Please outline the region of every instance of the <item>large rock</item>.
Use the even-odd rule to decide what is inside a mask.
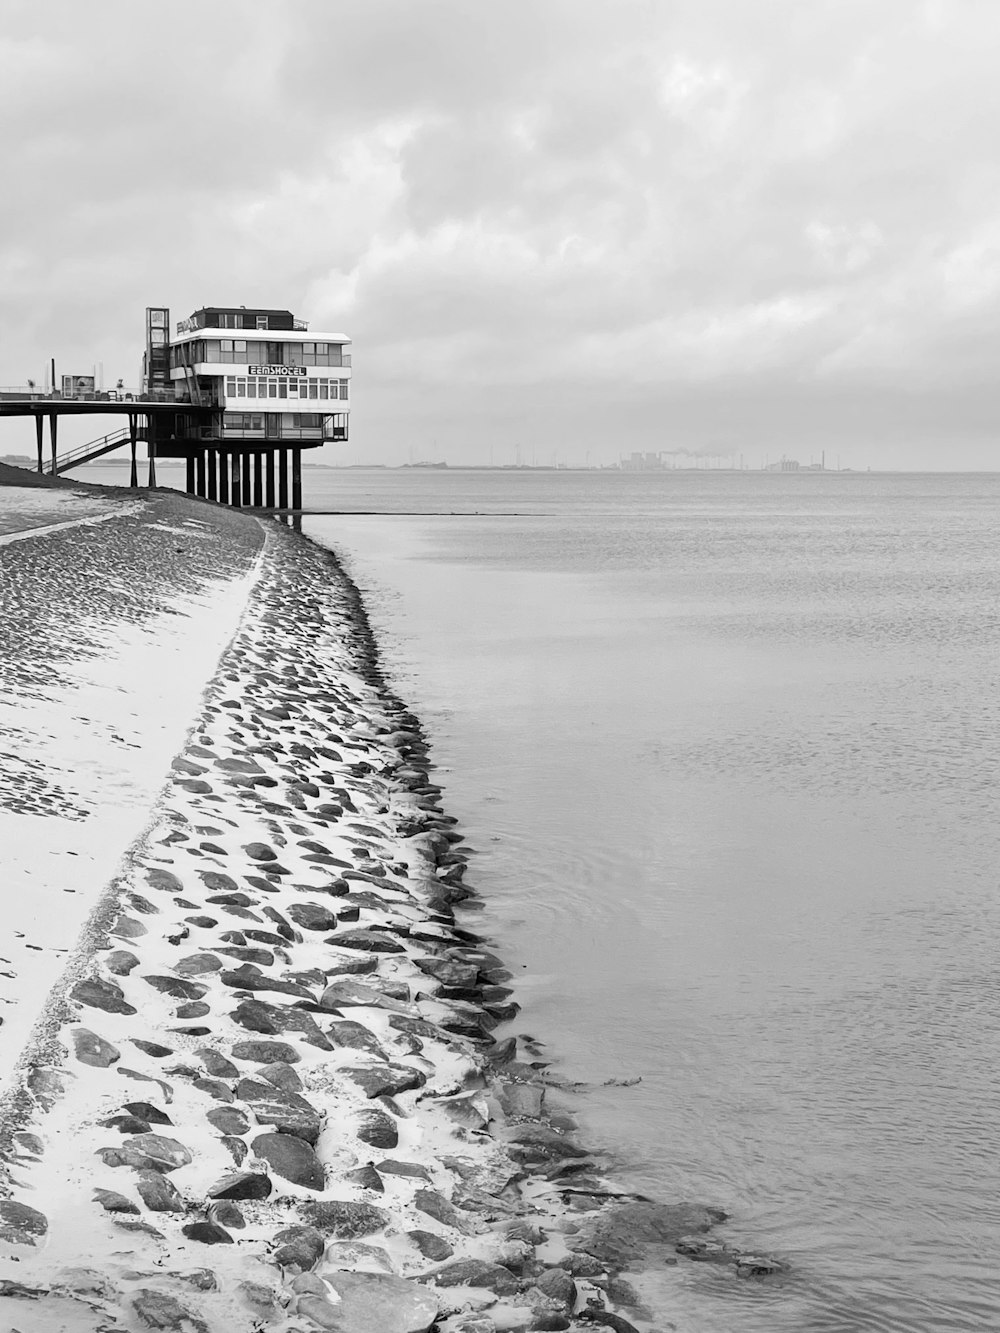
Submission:
[[[284,1134],[297,1136],[312,1146],[317,1142],[321,1125],[321,1114],[304,1098],[293,1092],[287,1092],[268,1083],[243,1078],[238,1084],[236,1094],[239,1100],[249,1105],[259,1123],[272,1125]]]
[[[153,1211],[164,1212],[185,1212],[185,1207],[182,1197],[170,1181],[157,1170],[144,1170],[139,1173],[137,1189],[147,1208]]]
[[[259,1172],[240,1171],[227,1173],[208,1190],[208,1198],[220,1200],[244,1200],[265,1199],[269,1197],[273,1188],[272,1183],[266,1174]]]
[[[325,1241],[321,1232],[314,1227],[305,1225],[297,1225],[284,1229],[273,1238],[278,1246],[272,1257],[273,1262],[283,1268],[295,1268],[302,1272],[310,1270],[324,1254]]]
[[[427,957],[414,960],[419,969],[443,984],[453,987],[474,987],[478,978],[479,970],[477,964],[459,962],[443,958],[435,958]]]
[[[74,1053],[80,1062],[98,1068],[106,1068],[120,1060],[120,1052],[118,1048],[88,1029],[81,1027],[72,1030],[71,1035],[74,1047]]]
[[[322,1166],[309,1144],[292,1134],[268,1133],[259,1136],[252,1141],[251,1148],[254,1153],[265,1160],[276,1174],[289,1181],[304,1188],[320,1191],[324,1188],[325,1180]]]
[[[390,953],[404,953],[404,946],[391,936],[370,929],[358,929],[337,934],[330,942],[342,948],[349,948],[367,952]]]
[[[230,1051],[234,1059],[260,1064],[270,1064],[274,1063],[293,1064],[302,1060],[299,1052],[290,1045],[282,1042],[248,1041],[234,1044]]]
[[[321,1275],[341,1299],[333,1305],[338,1333],[409,1333],[424,1333],[431,1328],[438,1314],[438,1302],[432,1293],[405,1279],[382,1273],[327,1270]]]
[[[376,1206],[359,1202],[338,1200],[334,1201],[309,1201],[300,1207],[305,1220],[322,1232],[338,1239],[352,1239],[362,1237],[384,1229],[394,1221],[389,1213]]]
[[[72,997],[81,1003],[108,1012],[129,1015],[135,1014],[137,1010],[125,1001],[123,991],[114,983],[95,976],[78,981],[72,988],[70,993]]]
[[[271,991],[290,995],[303,999],[312,1000],[313,996],[311,991],[301,985],[265,975],[250,963],[238,969],[222,971],[219,976],[223,983],[233,988],[251,991]]]
[[[205,1117],[222,1135],[243,1135],[249,1131],[250,1125],[244,1114],[235,1107],[225,1106],[210,1110]]]
[[[192,1163],[192,1157],[187,1148],[177,1140],[152,1133],[146,1133],[127,1140],[122,1144],[122,1151],[128,1153],[133,1159],[141,1159],[137,1163],[141,1169],[148,1168],[161,1172],[167,1173]]]
[[[509,1295],[519,1291],[519,1280],[507,1269],[499,1265],[476,1259],[467,1259],[453,1262],[427,1276],[426,1280],[430,1280],[440,1287],[448,1287],[462,1285],[489,1289],[499,1295]]]
[[[43,1213],[29,1206],[9,1199],[0,1200],[0,1239],[17,1244],[34,1246],[37,1239],[46,1235],[48,1227],[47,1219]]]
[[[398,1146],[399,1139],[398,1128],[393,1118],[383,1111],[375,1108],[367,1108],[360,1113],[356,1130],[357,1137],[369,1145],[384,1150],[392,1149]]]
[[[335,929],[337,925],[337,919],[336,915],[321,905],[309,903],[294,903],[288,907],[287,912],[289,918],[297,925],[306,930],[319,931],[330,931]]]
[[[345,977],[332,983],[324,990],[319,1003],[323,1010],[334,1010],[346,1007],[373,1007],[402,1013],[408,1011],[408,1006],[398,1001],[392,999],[374,986]]]
[[[143,979],[152,987],[162,993],[178,999],[193,1001],[198,1000],[206,993],[206,987],[198,983],[192,982],[178,976],[160,975],[147,975]]]
[[[594,1218],[583,1223],[579,1233],[569,1239],[572,1249],[584,1251],[612,1267],[623,1268],[636,1259],[642,1258],[650,1245],[673,1246],[684,1237],[705,1232],[718,1223],[725,1220],[726,1214],[718,1209],[690,1203],[671,1205],[649,1202],[630,1202],[607,1206]]]
[[[351,1048],[365,1051],[379,1059],[384,1060],[388,1058],[384,1049],[373,1033],[361,1023],[351,1020],[342,1020],[331,1024],[328,1030],[328,1036],[332,1044],[339,1048]]]
[[[405,1065],[384,1064],[379,1065],[343,1068],[342,1073],[354,1082],[371,1098],[379,1096],[394,1096],[402,1092],[422,1087],[426,1082],[426,1076],[420,1071]]]

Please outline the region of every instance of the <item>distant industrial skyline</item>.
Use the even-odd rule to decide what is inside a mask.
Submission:
[[[169,26],[149,0],[10,0],[0,50],[0,115],[7,150],[0,213],[0,385],[41,379],[51,356],[70,375],[102,365],[106,384],[137,379],[142,308],[160,301],[178,311],[237,300],[285,307],[354,339],[356,383],[350,444],[326,448],[327,461],[405,463],[411,455],[480,464],[521,455],[608,464],[628,452],[675,448],[751,459],[840,455],[844,468],[1000,468],[1000,405],[995,382],[1000,323],[1000,175],[994,149],[1000,113],[1000,6],[937,0],[675,0],[513,0],[500,8],[454,0],[377,0],[350,7],[300,0],[293,21],[253,21],[233,0],[175,0]],[[5,425],[0,452],[30,447]]]

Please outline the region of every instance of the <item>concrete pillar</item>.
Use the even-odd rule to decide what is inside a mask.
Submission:
[[[130,452],[130,485],[134,490],[138,485],[136,452],[138,435],[137,422],[137,416],[130,413],[128,418],[129,424]],[[147,437],[150,432],[147,425]]]
[[[44,424],[42,415],[39,412],[35,417],[37,456],[37,470],[39,474],[43,473],[44,468],[43,459],[43,438]]]
[[[243,452],[241,456],[242,476],[242,507],[249,507],[253,504],[252,491],[252,460],[249,452]]]
[[[229,473],[230,461],[228,453],[224,451],[219,451],[218,496],[219,502],[223,504],[229,504]]]
[[[292,448],[292,508],[299,511],[302,507],[301,448]]]
[[[231,465],[230,504],[236,508],[240,508],[242,503],[241,482],[241,465],[239,453],[233,452],[230,457]]]
[[[196,480],[195,493],[200,497],[204,498],[206,494],[206,456],[204,451],[199,451],[195,458],[195,470]]]
[[[49,417],[50,439],[50,452],[51,456],[50,471],[52,476],[57,476],[57,427],[58,419],[56,413],[51,413]]]
[[[155,488],[157,484],[155,463],[156,455],[156,451],[155,444],[152,439],[147,439],[148,469],[148,485],[150,489]]]
[[[265,506],[269,509],[275,508],[275,457],[274,450],[267,450],[264,456],[265,470]]]
[[[189,494],[194,494],[196,485],[195,460],[193,455],[189,454],[186,458],[186,492]]]
[[[278,507],[283,510],[288,508],[288,465],[287,450],[282,448],[277,451],[278,479]]]
[[[214,501],[218,499],[218,472],[219,462],[217,450],[209,450],[206,455],[207,471],[207,498]]]
[[[260,451],[253,454],[253,506],[260,509],[263,505],[263,456]]]

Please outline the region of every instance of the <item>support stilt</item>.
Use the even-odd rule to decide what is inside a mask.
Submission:
[[[299,449],[292,449],[292,509],[300,509],[303,505],[303,451]]]
[[[264,456],[265,472],[265,506],[269,509],[273,509],[275,505],[275,458],[273,450],[268,450]]]
[[[252,490],[252,462],[250,452],[244,452],[241,456],[242,488],[242,501],[243,507],[249,507],[253,505]]]
[[[214,501],[218,499],[218,465],[219,461],[217,451],[212,450],[207,452],[207,498]]]
[[[232,507],[240,508],[242,503],[241,484],[241,463],[239,453],[234,452],[231,456],[231,481],[230,500]]]
[[[57,475],[57,427],[58,419],[56,414],[52,413],[49,417],[50,441],[51,465],[50,470],[53,477]]]
[[[196,489],[196,493],[199,497],[204,498],[206,494],[206,455],[204,451],[199,451],[195,459]]]
[[[155,444],[152,439],[147,439],[148,469],[148,485],[150,489],[155,488],[157,484],[155,463],[156,453]]]
[[[137,464],[136,450],[137,446],[137,416],[129,413],[130,459],[131,463],[130,476],[130,485],[134,490],[138,487]]]
[[[253,456],[253,506],[260,509],[263,505],[263,454],[257,451]]]
[[[43,457],[43,440],[44,422],[41,414],[36,414],[35,418],[37,453],[37,470],[40,475],[44,470]]]
[[[278,476],[278,507],[283,510],[288,509],[288,451],[282,447],[277,454]]]
[[[195,460],[193,455],[186,456],[186,491],[189,495],[196,493],[196,483]]]
[[[230,462],[228,453],[224,451],[219,451],[219,474],[218,498],[221,504],[229,504],[229,470]]]

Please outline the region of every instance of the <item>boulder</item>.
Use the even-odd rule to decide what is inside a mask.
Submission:
[[[236,1094],[239,1100],[249,1105],[259,1123],[272,1125],[285,1135],[294,1135],[312,1145],[317,1142],[321,1125],[321,1114],[304,1098],[293,1092],[287,1092],[268,1083],[243,1078],[238,1084]]]
[[[686,1236],[707,1232],[711,1227],[724,1220],[726,1215],[721,1210],[696,1204],[684,1203],[673,1205],[639,1201],[610,1205],[582,1224],[579,1233],[569,1239],[573,1250],[583,1251],[614,1268],[626,1268],[630,1262],[643,1257],[648,1245],[675,1245]]]
[[[137,1159],[140,1169],[149,1168],[163,1173],[167,1173],[192,1163],[192,1156],[186,1147],[177,1140],[152,1133],[146,1133],[125,1141],[121,1148]]]
[[[356,1131],[357,1137],[369,1145],[384,1150],[392,1149],[398,1146],[399,1137],[396,1122],[386,1112],[373,1108],[365,1108],[359,1115]]]
[[[422,1087],[426,1082],[426,1076],[420,1071],[405,1065],[384,1064],[369,1066],[343,1068],[342,1073],[358,1085],[371,1098],[384,1095],[395,1096],[402,1092]]]
[[[218,1052],[208,1047],[201,1047],[195,1053],[201,1060],[208,1074],[217,1078],[235,1078],[239,1076],[239,1069]]]
[[[90,977],[77,982],[70,991],[72,998],[85,1005],[100,1009],[106,1012],[130,1015],[137,1013],[136,1009],[125,1001],[123,992],[119,986],[114,983],[98,977]]]
[[[0,1239],[16,1244],[34,1246],[37,1238],[45,1236],[48,1228],[47,1220],[44,1214],[29,1206],[10,1199],[0,1200]]]
[[[389,1226],[393,1219],[389,1213],[376,1206],[360,1202],[339,1200],[335,1201],[308,1201],[301,1206],[302,1214],[308,1222],[326,1235],[331,1235],[338,1239],[353,1239],[372,1234]]]
[[[342,1333],[425,1333],[434,1324],[438,1313],[438,1301],[432,1294],[413,1282],[389,1274],[366,1272],[348,1272],[333,1270],[323,1272],[323,1277],[340,1299],[333,1304],[337,1322],[331,1326]]]
[[[507,1269],[499,1265],[476,1259],[466,1259],[451,1263],[427,1276],[423,1280],[432,1281],[441,1288],[461,1285],[484,1288],[492,1291],[499,1295],[508,1295],[516,1293],[520,1288],[519,1280]]]
[[[391,936],[370,929],[358,929],[337,934],[330,942],[338,947],[360,950],[366,952],[389,953],[404,953],[404,946]]]
[[[451,1257],[454,1252],[453,1247],[443,1238],[426,1230],[414,1229],[405,1233],[413,1242],[423,1256],[432,1262],[439,1263]]]
[[[320,1191],[324,1188],[325,1180],[322,1165],[307,1142],[293,1134],[283,1133],[268,1133],[258,1136],[252,1141],[251,1148],[254,1153],[265,1160],[276,1174],[289,1181],[304,1188]]]
[[[273,1189],[272,1183],[266,1174],[259,1172],[241,1171],[243,1172],[229,1172],[213,1185],[208,1192],[208,1198],[223,1200],[242,1200],[265,1199],[269,1197]]]
[[[299,1052],[290,1045],[282,1042],[248,1041],[235,1044],[230,1050],[234,1059],[259,1064],[270,1064],[274,1063],[293,1064],[302,1060]]]
[[[136,1204],[125,1196],[117,1192],[99,1188],[95,1188],[93,1192],[94,1198],[105,1211],[114,1213],[139,1214],[140,1210]]]
[[[294,903],[287,908],[287,915],[293,922],[304,930],[319,931],[330,931],[335,929],[337,925],[337,918],[335,914],[321,905],[310,903]]]
[[[153,1211],[164,1212],[185,1212],[185,1207],[182,1197],[172,1183],[157,1170],[144,1170],[139,1173],[137,1189],[147,1208]]]
[[[99,1068],[107,1068],[119,1061],[121,1052],[116,1047],[88,1029],[82,1027],[71,1030],[75,1057],[82,1063]]]
[[[313,1226],[297,1225],[282,1230],[274,1238],[278,1246],[272,1257],[274,1263],[283,1268],[297,1268],[301,1273],[311,1269],[323,1255],[325,1246],[324,1236]]]

